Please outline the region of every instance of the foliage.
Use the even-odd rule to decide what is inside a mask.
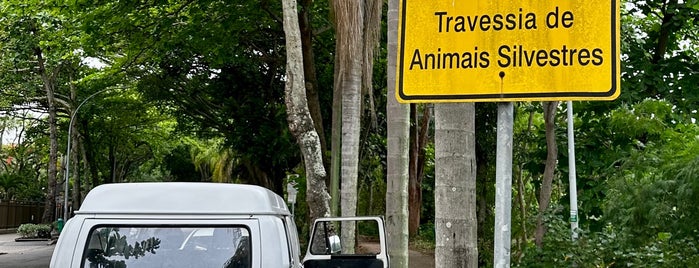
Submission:
[[[34,136],[28,136],[26,137],[21,137],[22,143],[4,146],[0,152],[0,156],[3,160],[0,166],[0,198],[12,200],[35,201],[41,201],[45,197],[42,188],[45,184],[45,175],[46,161],[45,156],[42,152],[43,146]],[[29,133],[34,132],[30,128]]]
[[[221,137],[236,159],[231,171],[243,180],[267,186],[281,193],[281,179],[285,171],[289,170],[299,162],[298,150],[288,130],[283,100],[283,33],[278,17],[280,13],[279,2],[249,1],[234,3],[215,1],[188,1],[182,2],[142,3],[106,2],[96,5],[76,4],[74,12],[86,21],[82,29],[87,33],[86,50],[101,58],[113,58],[113,68],[124,70],[130,76],[137,80],[137,86],[144,96],[177,118],[179,129],[206,138]],[[112,57],[115,52],[124,57]]]
[[[434,157],[435,152],[433,143],[428,143],[424,149],[425,151],[425,158],[424,177],[422,183],[422,205],[421,218],[420,222],[422,226],[426,224],[434,226],[434,209],[435,205],[434,198],[435,166]],[[430,235],[428,230],[424,230],[429,233],[423,235],[423,226],[418,229],[418,236],[422,236],[433,239],[430,241],[434,241],[434,230],[431,230],[432,234]]]
[[[86,144],[94,156],[90,163],[103,171],[99,179],[106,183],[128,181],[140,181],[148,171],[138,169],[150,161],[160,162],[166,154],[170,151],[177,136],[172,134],[174,127],[171,117],[163,114],[150,104],[143,101],[139,93],[129,90],[125,90],[118,92],[102,93],[99,99],[93,99],[80,110],[81,114],[80,124],[87,137]]]
[[[672,111],[672,107],[667,102],[646,100],[630,109],[622,109],[615,111],[613,121],[619,120],[617,131],[626,131],[623,135],[637,138],[633,140],[634,144],[627,157],[620,159],[617,173],[609,181],[610,188],[605,203],[605,215],[610,215],[607,221],[618,226],[629,226],[628,230],[624,229],[634,241],[642,243],[647,240],[653,240],[658,233],[670,232],[683,236],[692,234],[695,230],[694,224],[699,218],[699,204],[692,200],[699,200],[699,183],[697,183],[697,164],[699,164],[699,126],[690,122],[685,122]]]
[[[697,188],[696,171],[699,149],[698,140],[699,128],[689,119],[675,113],[672,105],[664,101],[647,99],[632,106],[622,106],[610,112],[610,117],[606,119],[609,133],[614,133],[620,138],[616,146],[620,146],[620,152],[611,152],[607,157],[616,155],[618,159],[600,170],[606,177],[604,181],[604,195],[588,199],[591,204],[581,200],[581,209],[600,206],[601,212],[597,216],[589,214],[581,216],[583,232],[578,241],[571,241],[566,209],[559,202],[559,207],[548,214],[547,219],[549,231],[542,249],[538,249],[530,243],[522,250],[521,267],[548,267],[571,266],[584,264],[596,267],[623,267],[627,266],[654,267],[685,266],[696,262],[698,232],[694,224],[697,219]],[[582,190],[582,197],[595,192]],[[590,189],[584,184],[583,189]]]
[[[545,239],[544,248],[538,249],[531,242],[523,255],[523,259],[513,261],[513,266],[520,267],[686,267],[699,262],[699,249],[696,245],[699,241],[699,231],[695,231],[690,236],[680,237],[674,237],[672,233],[659,233],[652,239],[644,243],[634,243],[632,238],[623,232],[616,226],[609,224],[600,232],[583,231],[577,240],[571,240],[569,223],[562,217],[554,217],[549,220],[549,232]]]
[[[178,145],[167,155],[163,158],[163,169],[167,170],[168,178],[163,179],[182,182],[193,181],[201,181],[205,179],[201,174],[205,172],[196,166],[192,158],[192,154],[193,146],[183,142],[182,144]]]
[[[52,229],[52,225],[42,224],[34,224],[29,223],[20,225],[17,229],[17,233],[23,238],[50,238],[50,234]]]
[[[360,150],[360,168],[358,177],[358,181],[357,215],[368,215],[372,216],[385,214],[386,170],[386,150],[385,137],[372,133],[364,141]]]
[[[411,241],[413,245],[421,249],[430,250],[434,250],[435,246],[435,227],[433,222],[426,223],[422,223],[419,228],[417,236]]]
[[[19,187],[21,187],[24,183],[21,177],[15,174],[7,172],[0,172],[0,187],[2,195],[0,195],[1,199],[9,200],[13,199],[13,198]]]
[[[697,107],[699,96],[695,89],[699,82],[699,76],[696,72],[699,68],[699,44],[696,40],[698,34],[696,26],[699,21],[699,12],[691,2],[687,1],[629,1],[623,10],[622,19],[622,80],[623,78],[621,100],[625,102],[634,102],[645,98],[664,99],[676,106],[678,113],[687,114]]]

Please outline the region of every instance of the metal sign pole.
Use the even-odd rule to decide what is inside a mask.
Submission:
[[[506,267],[510,267],[511,229],[511,214],[512,160],[513,128],[513,102],[498,103],[497,126],[496,171],[495,221],[494,238],[494,263],[496,268]]]
[[[567,120],[568,148],[569,158],[568,156],[569,166],[569,181],[570,203],[570,215],[571,237],[573,241],[578,238],[577,230],[578,228],[578,218],[577,195],[576,170],[575,155],[573,112],[573,108],[572,101],[567,101]]]

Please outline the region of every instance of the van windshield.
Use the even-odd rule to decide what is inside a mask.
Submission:
[[[100,226],[91,230],[82,262],[82,268],[153,268],[162,267],[185,268],[195,267],[240,268],[251,267],[251,254],[250,231],[244,226],[160,226],[156,227],[148,226]]]

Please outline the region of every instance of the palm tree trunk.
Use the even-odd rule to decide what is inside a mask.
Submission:
[[[363,40],[362,36],[364,13],[362,2],[354,1],[335,0],[331,2],[335,12],[336,23],[336,50],[339,60],[335,64],[339,67],[335,79],[335,87],[340,86],[342,93],[342,131],[341,184],[341,210],[341,216],[347,217],[356,215],[359,148],[361,105]],[[342,236],[342,247],[352,253],[355,246],[355,224],[343,224],[341,232]]]
[[[447,103],[435,105],[435,237],[436,235],[435,262],[436,267],[477,267],[478,263],[476,205],[476,168],[475,145],[475,103]]]
[[[398,0],[389,0],[387,18],[388,22],[387,67],[387,92],[389,92],[387,99],[387,165],[386,212],[386,224],[388,251],[392,267],[405,268],[409,267],[408,250],[408,193],[409,127],[410,123],[409,116],[409,105],[399,104],[394,96],[396,81],[397,52],[398,10]]]

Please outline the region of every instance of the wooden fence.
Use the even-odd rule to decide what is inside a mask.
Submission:
[[[0,200],[0,229],[16,228],[25,223],[33,223],[37,224],[41,222],[42,213],[43,213],[44,204],[39,202],[28,202],[14,201]]]

